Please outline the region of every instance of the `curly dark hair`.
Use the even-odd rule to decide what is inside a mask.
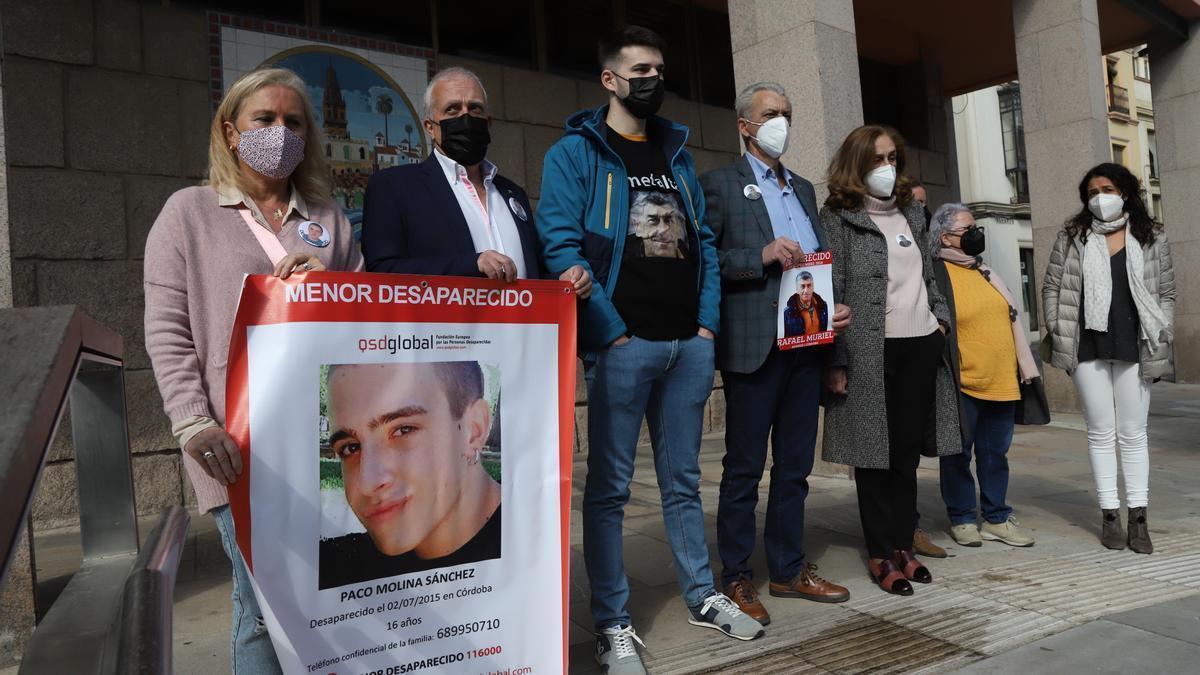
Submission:
[[[1081,210],[1065,222],[1064,228],[1068,236],[1072,239],[1078,238],[1086,242],[1094,216],[1088,208],[1088,185],[1093,178],[1102,177],[1109,179],[1121,194],[1125,201],[1124,211],[1128,216],[1128,229],[1143,247],[1154,242],[1156,232],[1162,231],[1162,224],[1151,217],[1144,203],[1139,179],[1122,164],[1107,162],[1095,166],[1086,173],[1078,187],[1080,201],[1082,205]]]

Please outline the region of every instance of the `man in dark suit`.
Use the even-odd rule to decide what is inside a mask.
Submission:
[[[747,151],[739,160],[702,176],[708,224],[716,237],[722,280],[721,330],[717,352],[717,366],[722,372],[727,409],[726,446],[718,509],[717,537],[724,591],[746,613],[765,624],[770,616],[758,598],[749,561],[756,542],[755,509],[770,436],[774,460],[764,535],[771,596],[841,603],[849,598],[848,590],[817,576],[805,558],[803,542],[804,503],[808,492],[807,478],[813,466],[822,370],[827,348],[812,347],[781,351],[776,347],[780,280],[784,267],[806,254],[826,248],[819,222],[812,183],[788,171],[781,163],[791,122],[791,106],[781,85],[762,81],[745,89],[737,99],[738,127]],[[850,310],[843,305],[835,305],[832,328],[840,331],[850,324]]]
[[[450,67],[437,73],[426,88],[424,129],[433,141],[434,150],[424,162],[385,169],[372,175],[368,183],[363,212],[362,248],[368,271],[431,275],[483,277],[511,282],[519,278],[543,278],[542,252],[528,198],[521,186],[498,174],[498,168],[485,158],[490,138],[490,119],[486,93],[478,77],[466,68]],[[572,282],[581,299],[589,296],[592,282],[584,267],[577,265],[561,273],[560,279]]]

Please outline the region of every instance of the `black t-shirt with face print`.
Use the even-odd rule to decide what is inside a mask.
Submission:
[[[620,269],[612,300],[627,327],[627,334],[649,340],[670,340],[690,337],[698,331],[699,291],[696,242],[686,206],[664,151],[654,140],[631,140],[608,127],[606,140],[624,162],[628,178],[628,223]]]

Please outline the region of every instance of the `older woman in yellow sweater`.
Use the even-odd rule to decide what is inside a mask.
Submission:
[[[941,490],[951,524],[951,536],[961,546],[982,546],[982,540],[999,541],[1014,546],[1032,546],[1035,540],[1018,526],[1006,501],[1009,473],[1007,453],[1013,437],[1016,404],[1021,398],[1020,383],[1040,376],[1025,333],[1023,319],[1002,279],[981,260],[986,238],[966,206],[952,202],[939,208],[931,220],[929,243],[936,281],[947,301],[953,321],[949,351],[960,396],[960,414],[963,454],[940,457]],[[979,485],[979,504],[970,465],[974,454]],[[984,520],[977,528],[978,515]]]

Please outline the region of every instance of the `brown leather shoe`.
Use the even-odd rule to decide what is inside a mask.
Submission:
[[[799,576],[787,583],[769,582],[769,594],[775,597],[794,598],[801,598],[824,603],[838,603],[847,601],[849,597],[849,591],[843,587],[823,579],[815,573],[817,566],[809,562]]]
[[[740,610],[763,626],[770,624],[770,616],[761,601],[752,581],[744,577],[740,577],[724,586],[723,593],[735,602]]]
[[[913,540],[913,547],[916,553],[925,557],[938,558],[948,558],[947,551],[933,543],[929,535],[922,528],[918,528],[914,531]]]

